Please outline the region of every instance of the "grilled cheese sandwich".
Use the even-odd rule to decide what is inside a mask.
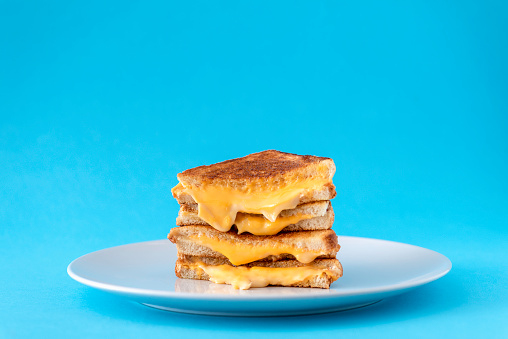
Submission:
[[[178,174],[179,184],[172,189],[172,194],[176,197],[189,195],[193,202],[198,204],[198,216],[219,231],[227,232],[235,222],[237,212],[260,214],[273,223],[282,210],[293,209],[306,199],[312,199],[316,193],[332,189],[331,194],[335,194],[332,178],[335,172],[335,166],[332,159],[309,156],[302,156],[274,151],[266,151],[249,155],[242,158],[230,160],[210,166],[201,166]]]
[[[198,255],[209,257],[226,258],[234,265],[241,265],[265,259],[274,261],[283,258],[293,258],[303,263],[309,263],[318,258],[335,258],[336,254],[340,248],[338,244],[336,233],[330,230],[282,233],[277,235],[260,237],[246,234],[241,236],[233,232],[220,232],[210,227],[202,226],[182,226],[184,227],[173,228],[168,236],[169,240],[176,244],[179,253],[189,255]]]
[[[342,275],[342,267],[335,257],[340,247],[334,231],[330,230],[334,216],[329,200],[336,195],[332,180],[336,167],[331,159],[312,156],[301,156],[272,150],[258,153],[208,166],[200,166],[178,174],[179,183],[172,189],[172,193],[181,206],[177,222],[180,227],[173,228],[167,238],[177,245],[179,257],[175,269],[178,278],[202,279],[229,284],[241,289],[274,285],[329,288],[330,284]]]

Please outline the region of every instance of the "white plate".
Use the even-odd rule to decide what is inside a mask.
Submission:
[[[68,267],[68,274],[77,281],[95,288],[124,296],[149,306],[172,311],[197,314],[243,316],[267,316],[312,314],[344,310],[369,305],[387,297],[402,293],[435,280],[445,275],[451,268],[451,260],[436,252],[423,248],[406,244],[382,240],[355,237],[339,236],[341,247],[338,257],[344,267],[344,276],[332,284],[330,290],[305,288],[271,287],[246,290],[235,290],[231,286],[214,284],[206,281],[185,280],[177,278],[174,273],[174,266],[176,259],[176,247],[167,240],[161,240],[130,244],[102,250],[85,255],[73,261]]]

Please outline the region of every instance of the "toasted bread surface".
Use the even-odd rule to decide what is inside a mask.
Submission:
[[[178,175],[178,179],[182,181],[191,181],[195,179],[206,181],[212,181],[217,180],[221,181],[250,180],[272,178],[306,168],[319,163],[324,163],[331,168],[328,170],[335,170],[332,159],[324,157],[320,157],[309,155],[300,155],[282,152],[274,150],[267,150],[242,157],[225,161],[210,165],[201,166],[184,171]]]

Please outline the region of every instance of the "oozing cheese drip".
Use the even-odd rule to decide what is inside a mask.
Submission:
[[[309,219],[315,217],[312,215],[299,213],[293,216],[283,217],[280,216],[273,222],[260,215],[255,215],[242,213],[238,213],[234,224],[237,226],[239,234],[246,232],[256,235],[272,235],[276,234],[289,225],[295,224],[303,220]]]
[[[228,258],[233,265],[241,265],[256,261],[267,257],[271,255],[290,254],[294,256],[299,262],[306,263],[310,263],[319,256],[327,254],[328,251],[322,250],[315,251],[304,248],[299,248],[283,244],[284,243],[278,244],[275,248],[272,243],[259,243],[254,246],[242,244],[237,242],[222,241],[217,239],[195,235],[189,237],[195,242],[222,254]]]
[[[216,229],[223,232],[227,232],[235,222],[236,218],[238,212],[261,214],[271,222],[275,222],[278,216],[282,210],[295,208],[300,201],[300,197],[307,191],[318,190],[330,181],[320,178],[304,180],[293,185],[273,190],[256,190],[253,186],[241,191],[226,186],[202,185],[198,188],[194,187],[185,187],[180,183],[172,189],[173,192],[177,191],[184,192],[190,195],[198,205],[198,216]]]
[[[270,285],[278,285],[287,286],[299,283],[313,276],[328,275],[335,281],[339,277],[337,273],[327,269],[317,268],[309,266],[282,268],[264,267],[237,267],[226,265],[213,266],[202,263],[198,263],[190,265],[200,267],[210,277],[209,280],[215,283],[232,285],[234,288],[244,290],[257,287],[264,287]]]

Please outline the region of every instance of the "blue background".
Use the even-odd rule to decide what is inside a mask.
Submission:
[[[507,316],[508,138],[508,7],[506,1],[288,1],[222,1],[164,2],[134,1],[32,2],[0,1],[0,337],[140,336],[261,337],[269,335],[299,337],[314,335],[349,337],[500,337],[508,335]],[[179,207],[169,193],[179,171],[267,149],[332,157],[336,163],[336,233],[393,240],[431,248],[449,257],[455,266],[447,276],[418,290],[359,310],[315,316],[250,319],[235,319],[176,314],[150,309],[78,284],[66,275],[66,265],[80,255],[116,245],[164,238],[173,225]]]

